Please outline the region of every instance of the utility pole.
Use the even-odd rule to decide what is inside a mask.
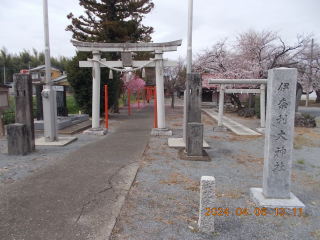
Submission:
[[[5,78],[5,66],[4,69],[4,85],[6,83]]]
[[[44,127],[45,142],[51,142],[58,141],[57,118],[56,98],[56,94],[52,87],[51,74],[50,50],[49,41],[49,34],[48,11],[48,5],[47,0],[43,0],[44,27],[45,43],[45,60],[46,82],[46,89],[43,90],[41,94],[43,99],[43,105]]]
[[[188,31],[187,48],[187,73],[191,73],[192,69],[192,31],[193,13],[193,0],[189,0],[188,17]]]
[[[306,99],[306,107],[308,107],[309,103],[309,95],[310,85],[312,82],[312,70],[313,54],[313,50],[314,40],[312,37],[311,46],[311,53],[309,66],[310,68],[310,74],[308,78],[307,89],[306,94],[307,92]]]

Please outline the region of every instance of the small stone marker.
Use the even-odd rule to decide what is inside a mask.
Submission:
[[[202,176],[201,178],[200,191],[200,201],[199,216],[198,225],[201,231],[208,233],[213,233],[214,231],[214,217],[211,213],[211,209],[215,207],[215,178],[211,176]],[[209,213],[208,211],[209,208]]]
[[[293,149],[294,127],[296,91],[297,69],[279,68],[268,71],[267,113],[265,137],[264,162],[263,173],[263,186],[262,191],[258,188],[251,188],[251,197],[256,204],[265,207],[275,208],[278,207],[287,207],[290,209],[297,207],[306,208],[291,192],[291,173]],[[291,203],[288,200],[290,199]]]

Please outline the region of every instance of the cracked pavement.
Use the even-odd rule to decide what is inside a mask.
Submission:
[[[109,133],[102,139],[84,146],[49,165],[9,185],[0,188],[0,239],[108,239],[110,235],[125,199],[135,177],[141,159],[150,137],[150,132],[153,122],[153,105],[149,104],[137,111],[125,121],[118,125],[116,131]]]

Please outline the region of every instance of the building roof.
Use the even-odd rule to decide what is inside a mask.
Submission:
[[[217,85],[209,84],[209,80],[212,79],[216,78],[215,77],[215,75],[213,74],[208,73],[204,73],[203,75],[202,73],[202,88],[205,89],[216,89],[220,87],[220,85]]]
[[[63,82],[67,82],[68,80],[67,79],[67,75],[63,75],[57,78],[53,79],[52,78],[52,82],[56,83]]]
[[[35,68],[30,69],[29,71],[31,72],[35,72],[40,70],[45,69],[45,65],[40,65]],[[55,67],[52,67],[51,65],[51,70],[55,70],[61,72],[61,70]]]

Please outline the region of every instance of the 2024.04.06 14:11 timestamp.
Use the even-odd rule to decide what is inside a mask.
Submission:
[[[235,214],[230,211],[229,212],[229,208],[206,208],[206,216],[211,216],[209,215],[216,216],[221,216],[228,215],[226,216],[233,215],[239,215],[237,216],[244,215],[249,215],[264,216],[272,213],[269,211],[268,213],[266,208],[255,208],[255,209],[254,213],[248,213],[248,212],[247,208],[241,209],[243,208],[237,208]],[[290,213],[292,214],[287,213],[285,208],[273,208],[275,215],[281,215],[279,216],[290,215],[296,216],[298,215],[302,216],[303,212],[303,210],[304,209],[300,208],[287,209],[289,212],[289,210],[294,211]]]

